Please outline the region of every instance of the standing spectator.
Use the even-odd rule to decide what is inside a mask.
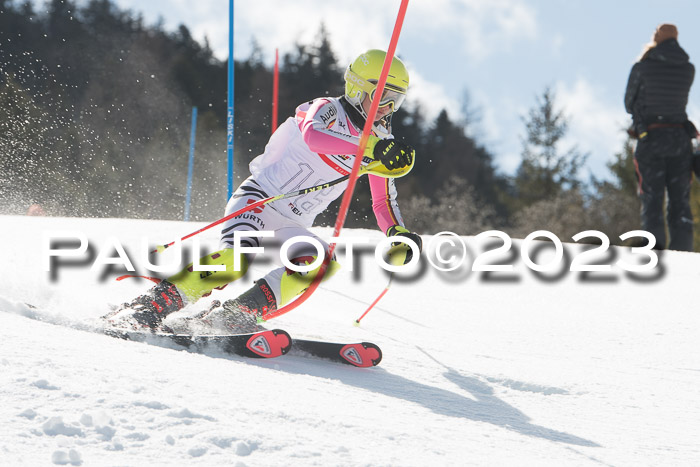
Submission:
[[[667,191],[667,216],[670,238],[669,249],[691,251],[693,246],[693,221],[690,206],[690,190],[692,178],[692,148],[691,139],[696,136],[695,126],[687,119],[686,108],[690,88],[693,82],[695,70],[686,53],[679,45],[677,27],[671,24],[660,24],[638,62],[634,64],[630,73],[625,96],[625,106],[633,121],[633,132],[638,139],[635,156],[643,228],[656,236],[656,249],[663,249],[667,246],[663,210],[664,195]]]

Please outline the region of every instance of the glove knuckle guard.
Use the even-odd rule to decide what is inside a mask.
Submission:
[[[374,159],[380,161],[387,168],[391,170],[403,168],[411,165],[415,154],[415,150],[405,143],[391,139],[384,139],[376,142],[373,151]]]

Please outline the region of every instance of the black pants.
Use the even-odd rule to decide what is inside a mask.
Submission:
[[[666,238],[663,211],[664,194],[667,193],[667,216],[670,241],[668,248],[672,250],[693,251],[693,220],[690,205],[690,191],[692,179],[692,148],[691,141],[685,130],[678,128],[665,128],[650,131],[646,137],[638,141],[635,153],[635,161],[638,178],[638,191],[641,202],[642,228],[656,236],[656,249],[666,248]]]

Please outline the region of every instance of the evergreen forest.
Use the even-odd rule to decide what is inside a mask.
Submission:
[[[169,32],[160,24],[147,24],[139,14],[121,9],[109,0],[89,0],[78,5],[72,0],[48,0],[39,12],[28,1],[0,0],[0,214],[25,214],[30,205],[39,204],[47,215],[60,216],[182,219],[186,194],[192,108],[199,109],[190,220],[211,221],[223,216],[227,190],[226,172],[227,62],[216,58],[208,43],[195,40],[185,25]],[[470,131],[478,124],[478,113],[466,110],[463,118],[457,122],[443,110],[435,120],[426,120],[420,102],[409,100],[393,118],[393,134],[416,148],[417,159],[413,173],[397,181],[400,209],[409,228],[425,235],[446,230],[469,236],[497,228],[518,239],[536,230],[550,230],[566,242],[577,232],[600,229],[617,245],[620,234],[640,228],[633,155],[634,142],[629,140],[609,157],[610,176],[605,180],[581,179],[587,156],[576,147],[561,147],[568,128],[568,116],[549,87],[533,96],[533,105],[516,131],[522,135],[522,159],[515,175],[505,175],[497,170],[494,153]],[[258,46],[246,60],[235,62],[234,140],[235,185],[248,176],[248,163],[263,151],[271,132],[272,69]],[[343,92],[343,73],[348,63],[340,63],[321,24],[313,44],[298,44],[280,58],[279,121],[284,121],[300,103],[322,96],[340,96]],[[366,178],[359,179],[346,227],[376,228]],[[317,219],[317,225],[333,225],[338,203]],[[700,208],[697,183],[693,187],[693,208],[697,225]],[[696,227],[696,249],[700,245]]]

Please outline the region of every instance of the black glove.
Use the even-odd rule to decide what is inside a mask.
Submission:
[[[391,139],[378,140],[374,147],[373,152],[374,159],[382,162],[385,167],[391,170],[405,167],[411,165],[415,154],[415,150],[405,143]]]
[[[403,236],[415,242],[418,247],[419,253],[422,251],[422,239],[418,234],[414,233],[399,225],[394,225],[389,228],[386,233],[387,237],[398,236]],[[410,262],[414,253],[411,248],[406,245],[402,250],[406,252],[403,261],[398,260],[402,264],[406,264]],[[393,252],[389,255],[400,254],[400,252],[392,248]],[[404,245],[399,242],[394,242],[392,246]]]

